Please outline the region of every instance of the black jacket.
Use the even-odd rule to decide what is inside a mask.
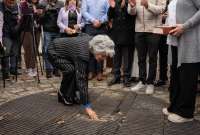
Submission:
[[[54,6],[49,5],[51,4],[44,5],[44,4],[42,5],[46,7],[46,10],[44,14],[41,18],[41,22],[43,26],[44,31],[49,32],[59,32],[59,27],[57,25],[57,20],[60,8],[62,8],[64,6],[63,2],[59,1],[57,1]]]
[[[0,12],[4,13],[3,14],[4,20],[3,24],[3,28],[2,33],[3,31],[3,37],[6,37],[15,38],[19,35],[21,27],[21,23],[18,23],[18,18],[19,12],[17,4],[15,6],[11,7],[4,6],[6,5],[2,2],[0,2]]]
[[[126,46],[130,45],[133,41],[134,37],[135,21],[135,16],[133,16],[129,15],[127,11],[128,4],[127,0],[125,5],[122,9],[120,6],[121,6],[121,0],[114,0],[116,1],[116,5],[115,8],[111,8],[111,6],[108,11],[108,18],[112,23],[112,27],[109,32],[110,36],[115,43],[117,45],[121,45]]]

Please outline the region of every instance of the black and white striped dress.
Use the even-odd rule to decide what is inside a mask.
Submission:
[[[62,71],[64,75],[74,74],[75,82],[75,86],[70,88],[70,89],[72,89],[67,91],[72,91],[74,92],[76,90],[80,92],[80,102],[84,105],[88,104],[89,103],[88,94],[88,86],[87,73],[89,57],[89,46],[88,44],[92,37],[87,35],[88,34],[78,34],[80,35],[76,37],[60,38],[56,39],[49,45],[48,50],[48,56],[49,60],[54,66]],[[66,83],[71,83],[70,81],[66,82],[64,78],[64,76],[61,84],[61,89],[63,85],[66,90],[69,84],[67,86]],[[63,94],[64,98],[68,96],[62,88],[60,91]]]

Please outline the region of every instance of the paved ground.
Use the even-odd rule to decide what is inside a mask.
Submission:
[[[1,81],[0,88],[0,135],[27,135],[31,134],[36,135],[94,135],[145,135],[199,135],[200,131],[200,97],[197,98],[197,105],[195,115],[196,121],[185,124],[173,124],[167,121],[165,116],[161,113],[161,109],[168,104],[168,94],[167,87],[157,88],[155,94],[148,96],[144,94],[144,90],[137,93],[130,92],[128,88],[123,88],[123,86],[119,85],[108,87],[106,81],[101,82],[93,81],[89,82],[89,92],[93,106],[102,121],[90,121],[79,106],[67,107],[57,102],[56,92],[60,85],[60,78],[45,79],[47,78],[41,76],[41,81],[39,85],[34,79],[27,80],[23,77],[19,77],[18,81],[6,81],[6,88],[3,88]]]

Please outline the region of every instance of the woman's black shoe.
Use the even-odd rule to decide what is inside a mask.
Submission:
[[[166,85],[166,81],[160,80],[159,80],[155,82],[154,85],[155,87],[159,87],[165,85]]]
[[[71,100],[67,100],[61,96],[59,92],[58,93],[58,102],[65,104],[63,105],[68,105],[69,106],[73,105],[73,102]]]

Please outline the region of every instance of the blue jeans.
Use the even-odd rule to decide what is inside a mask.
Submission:
[[[44,32],[44,38],[43,51],[43,55],[45,66],[45,70],[48,70],[53,71],[54,68],[50,62],[49,62],[47,53],[47,49],[49,45],[55,38],[59,38],[60,36],[60,34],[59,33],[51,32]]]
[[[2,70],[4,70],[4,72],[9,73],[9,70],[15,71],[17,67],[17,60],[19,53],[19,39],[17,38],[13,39],[15,38],[7,37],[3,37],[3,43],[6,47],[6,54],[4,55],[8,56],[4,58],[2,64]]]

